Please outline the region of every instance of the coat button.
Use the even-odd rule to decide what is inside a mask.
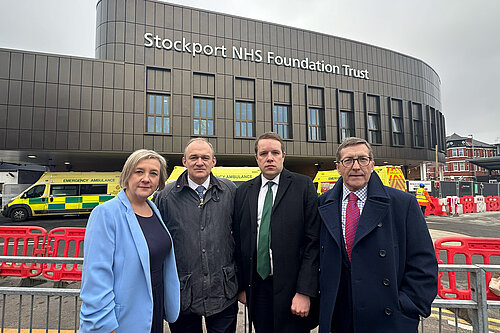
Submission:
[[[383,223],[381,222],[380,221],[377,225],[377,227],[380,227],[378,228],[382,227]]]
[[[389,286],[390,284],[390,280],[386,278],[384,278],[383,281],[383,285],[385,286]]]
[[[391,316],[392,314],[392,309],[391,309],[387,307],[384,311],[386,316]]]
[[[385,257],[386,255],[386,250],[382,249],[379,251],[379,256],[381,257]]]

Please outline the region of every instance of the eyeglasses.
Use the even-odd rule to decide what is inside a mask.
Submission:
[[[340,161],[344,167],[348,168],[353,166],[355,161],[357,161],[360,166],[363,167],[368,166],[371,160],[371,158],[370,157],[366,157],[362,156],[364,157],[352,158],[347,158],[341,161]]]

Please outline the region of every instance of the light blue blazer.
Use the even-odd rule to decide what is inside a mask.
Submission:
[[[98,206],[93,210],[88,221],[85,235],[84,256],[81,290],[80,332],[128,332],[151,332],[153,305],[149,251],[146,240],[129,201],[123,190],[118,193],[117,197]],[[165,320],[172,322],[177,319],[180,307],[180,288],[176,266],[173,246],[164,263],[165,309]],[[166,229],[159,212],[154,204],[148,200],[149,204]]]

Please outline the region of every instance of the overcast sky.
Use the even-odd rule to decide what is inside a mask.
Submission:
[[[488,143],[500,143],[500,0],[429,0],[409,1],[387,0],[259,0],[246,1],[224,0],[178,0],[171,2],[194,7],[282,24],[351,39],[390,49],[421,59],[435,69],[441,79],[442,111],[445,115],[447,136],[454,133],[465,136],[472,134],[475,139]],[[95,0],[0,0],[0,47],[88,57],[94,57],[95,41]]]

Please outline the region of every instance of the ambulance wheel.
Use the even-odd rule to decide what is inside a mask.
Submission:
[[[25,221],[28,217],[28,213],[26,209],[21,207],[18,207],[13,209],[10,215],[11,220],[14,222],[21,222]]]

